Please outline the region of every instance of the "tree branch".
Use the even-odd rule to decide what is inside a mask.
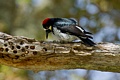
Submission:
[[[120,45],[115,44],[111,43],[100,43],[93,47],[88,47],[81,43],[63,42],[50,42],[38,41],[34,39],[30,39],[25,37],[17,36],[13,36],[0,32],[0,64],[1,64],[18,68],[27,69],[35,71],[44,70],[49,70],[68,69],[77,69],[79,68],[91,70],[91,69],[96,70],[109,71],[116,72],[120,72],[120,60],[119,62],[120,56]]]

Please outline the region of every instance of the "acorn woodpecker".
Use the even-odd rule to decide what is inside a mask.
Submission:
[[[79,39],[83,41],[83,43],[89,46],[93,46],[96,44],[91,40],[89,40],[94,38],[91,36],[92,33],[86,31],[80,26],[78,24],[76,20],[71,18],[67,19],[69,18],[45,18],[47,19],[43,20],[42,24],[44,29],[46,30],[46,38],[48,38],[48,35],[51,31],[57,38],[58,36],[59,40],[66,41],[72,41],[76,39]]]

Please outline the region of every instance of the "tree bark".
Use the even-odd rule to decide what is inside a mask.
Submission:
[[[89,47],[81,43],[65,42],[58,42],[52,41],[54,42],[37,41],[37,40],[24,37],[20,36],[13,36],[0,32],[0,64],[14,67],[23,69],[27,69],[35,71],[46,70],[50,70],[69,69],[77,69],[82,68],[80,69],[97,70],[115,72],[120,72],[120,60],[119,62],[120,56],[120,45],[111,43],[100,43],[95,46],[91,47]]]

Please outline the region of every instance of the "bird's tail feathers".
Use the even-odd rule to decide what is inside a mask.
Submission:
[[[87,35],[85,36],[88,38],[94,39],[92,38],[94,37]]]
[[[86,32],[83,33],[88,34],[93,34],[90,32],[84,31]]]
[[[81,38],[80,36],[80,38],[84,43],[85,44],[89,46],[93,46],[97,44],[95,43],[91,40],[88,38]]]

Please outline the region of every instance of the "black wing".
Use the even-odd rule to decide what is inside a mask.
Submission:
[[[91,38],[93,37],[89,35],[92,34],[92,33],[85,31],[82,27],[78,26],[65,26],[63,27],[56,27],[58,28],[62,31],[61,32],[70,34],[78,37],[87,38]]]
[[[59,27],[68,26],[77,25],[77,21],[75,19],[69,18],[71,19],[65,18],[54,18],[54,22],[53,26],[61,26]]]
[[[73,35],[79,37],[84,43],[85,44],[89,46],[93,46],[97,44],[92,41],[93,40],[88,39],[93,37],[90,35],[91,33],[84,30],[82,27],[78,26],[65,26],[63,27],[58,27],[61,31],[61,32]]]

